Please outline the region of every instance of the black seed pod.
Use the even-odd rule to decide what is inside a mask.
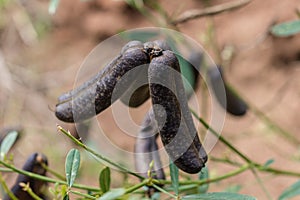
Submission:
[[[19,174],[15,183],[11,189],[11,191],[18,199],[35,200],[27,193],[29,192],[24,191],[22,187],[18,184],[22,183],[26,183],[25,184],[29,183],[29,185],[33,192],[41,198],[45,199],[44,195],[43,194],[43,190],[46,185],[46,182],[32,178],[29,177],[21,174]],[[48,162],[46,156],[42,154],[37,153],[33,153],[27,160],[22,169],[26,171],[34,173],[45,176],[46,175],[46,171],[42,166],[42,164],[48,165]],[[11,198],[6,194],[3,200],[10,200]]]
[[[61,120],[67,122],[82,121],[92,117],[104,110],[108,107],[124,93],[128,87],[131,82],[124,81],[123,87],[119,88],[114,99],[112,99],[112,95],[116,85],[120,78],[127,72],[136,67],[149,63],[149,59],[148,55],[144,52],[142,48],[138,47],[134,47],[123,50],[125,51],[119,56],[118,56],[93,78],[79,87],[79,88],[72,91],[61,96],[57,105],[56,106],[56,117]]]
[[[148,82],[144,82],[148,80],[148,66],[144,66],[136,70],[127,76],[126,79],[130,79],[130,85],[127,86],[129,87],[127,90],[124,94],[120,99],[124,104],[129,106],[130,107],[137,107],[141,105],[146,101],[148,100],[150,96],[149,91],[149,86]],[[156,40],[152,42],[147,42],[144,44],[138,41],[132,41],[128,43],[123,47],[122,52],[130,48],[137,47],[143,47],[144,51],[151,56],[153,55],[151,54],[158,54],[163,50],[169,50],[171,49],[166,42],[167,41],[161,40]]]
[[[141,174],[143,177],[148,178],[148,174],[147,173],[149,169],[149,165],[153,160],[154,162],[153,168],[151,172],[153,176],[152,177],[156,179],[165,179],[165,176],[159,155],[158,148],[156,141],[158,134],[158,128],[156,122],[154,118],[153,110],[151,109],[147,114],[142,124],[142,128],[138,134],[136,139],[134,153],[135,151],[135,165],[137,172]]]
[[[161,56],[154,57],[150,63],[149,70],[149,75],[150,91],[153,107],[155,118],[158,124],[160,135],[165,148],[169,156],[178,168],[188,173],[197,173],[204,167],[207,160],[207,155],[199,139],[189,110],[183,85],[178,61],[175,55],[170,51],[163,51]]]
[[[225,109],[231,114],[237,116],[242,116],[246,114],[248,107],[246,103],[231,90],[231,89],[226,83],[224,79],[221,67],[218,66],[216,69],[216,67],[212,68],[209,69],[208,74],[212,87],[214,93],[217,99],[221,106]]]

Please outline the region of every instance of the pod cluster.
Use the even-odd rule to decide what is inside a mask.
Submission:
[[[180,169],[188,173],[198,173],[204,167],[207,160],[207,155],[198,136],[187,102],[192,93],[186,94],[184,87],[178,58],[164,40],[158,40],[157,41],[142,43],[138,41],[132,41],[126,44],[122,49],[120,53],[97,74],[88,81],[77,88],[60,96],[57,103],[55,114],[58,119],[67,122],[81,122],[98,114],[107,108],[118,99],[130,107],[137,107],[143,104],[147,99],[151,98],[153,108],[148,113],[145,118],[135,144],[135,163],[137,171],[146,178],[151,173],[156,178],[161,179],[165,178],[158,152],[157,137],[159,135],[166,151],[171,159],[176,165]],[[212,88],[219,102],[230,113],[236,115],[241,115],[245,114],[247,107],[245,103],[233,93],[230,90],[225,83],[220,70],[216,72],[210,70],[208,74],[212,83]],[[199,67],[201,62],[202,57],[202,53],[194,53],[190,61],[193,66]],[[194,90],[199,76],[199,69],[195,69],[191,67],[194,82],[191,85]],[[221,84],[225,84],[226,104],[219,98],[221,94],[219,90]],[[154,161],[151,171],[149,171],[149,164]]]

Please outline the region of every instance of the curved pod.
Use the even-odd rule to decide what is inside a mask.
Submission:
[[[169,156],[176,166],[187,173],[198,173],[204,167],[207,160],[207,155],[200,141],[189,110],[183,85],[178,61],[175,55],[170,51],[163,51],[161,56],[154,57],[150,63],[149,70],[149,75],[150,91],[153,107],[155,118],[158,124],[160,135],[165,148]]]

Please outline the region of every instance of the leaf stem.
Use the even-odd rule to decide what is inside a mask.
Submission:
[[[45,181],[45,182],[56,183],[60,184],[61,185],[66,185],[67,187],[67,183],[65,181],[53,179],[48,177],[37,174],[20,169],[17,168],[12,165],[5,162],[1,160],[0,159],[0,164],[1,164],[6,167],[10,169],[19,174],[22,174],[29,177]],[[98,188],[92,187],[84,185],[79,184],[75,184],[71,187],[75,188],[92,191],[98,192],[101,190]]]
[[[211,15],[215,15],[223,12],[239,8],[248,4],[252,1],[250,0],[238,0],[230,2],[206,8],[202,9],[203,10],[195,9],[186,11],[180,15],[177,19],[173,20],[172,23],[174,25],[188,21],[192,19],[194,19],[202,17]]]
[[[2,173],[0,173],[0,182],[4,190],[12,200],[18,200],[18,198],[11,192],[3,178]]]
[[[281,170],[276,168],[268,167],[265,166],[258,163],[252,162],[253,166],[258,170],[262,172],[272,173],[278,175],[292,176],[296,177],[300,177],[300,173],[299,172],[291,171]],[[211,156],[210,158],[212,161],[225,163],[230,164],[230,165],[239,167],[243,165],[242,164],[231,160],[227,158],[223,159],[224,158],[216,158]]]
[[[178,199],[178,197],[170,193],[157,185],[154,184],[153,187],[159,191],[166,194],[167,195],[175,199]]]
[[[149,183],[149,179],[144,179],[143,181],[138,184],[135,185],[127,189],[126,190],[125,194],[131,193],[148,184]]]
[[[56,177],[61,180],[66,181],[65,177],[55,171],[50,168],[44,163],[42,163],[42,167],[50,173]]]
[[[57,129],[68,137],[77,145],[84,149],[98,158],[106,162],[107,163],[111,164],[111,165],[116,167],[121,170],[138,178],[144,180],[142,179],[146,179],[145,178],[138,174],[133,172],[119,164],[116,163],[98,153],[81,142],[77,139],[68,131],[67,131],[64,129],[59,125],[57,125]]]
[[[190,109],[192,114],[193,114],[206,129],[212,132],[215,136],[219,138],[219,140],[223,143],[234,152],[238,155],[249,164],[252,163],[251,159],[249,159],[246,155],[242,153],[228,141],[223,137],[216,131],[211,127],[210,127],[208,123],[207,123],[201,118],[196,114],[196,112],[191,109]]]
[[[96,197],[86,194],[79,192],[80,191],[69,190],[70,193],[80,196],[90,199],[98,199]]]

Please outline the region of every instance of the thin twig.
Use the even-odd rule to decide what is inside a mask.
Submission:
[[[295,171],[290,171],[282,170],[275,168],[270,167],[265,165],[254,162],[253,161],[253,166],[258,170],[262,172],[270,173],[278,175],[292,176],[296,177],[300,177],[300,173]],[[242,164],[238,162],[231,160],[228,158],[218,158],[211,156],[210,155],[210,160],[213,161],[222,163],[229,164],[233,166],[239,167],[243,165]]]
[[[190,109],[191,112],[194,116],[203,126],[217,137],[218,137],[221,142],[223,143],[234,152],[238,155],[244,160],[248,163],[250,164],[252,163],[251,159],[246,156],[246,155],[241,152],[228,141],[223,137],[222,137],[220,133],[219,133],[215,130],[207,123],[201,118],[198,116],[194,110]]]
[[[0,164],[10,169],[19,174],[22,174],[29,177],[40,180],[51,183],[56,183],[62,185],[68,185],[66,181],[58,180],[45,176],[44,176],[27,171],[17,168],[16,167],[1,160],[0,159]],[[71,187],[76,188],[91,191],[99,192],[101,190],[98,188],[92,187],[84,185],[78,184],[73,184],[73,186]]]
[[[2,173],[0,173],[0,183],[4,190],[7,194],[12,200],[18,200],[18,199],[11,191],[8,187],[2,176]]]
[[[214,15],[227,11],[239,8],[248,4],[252,1],[250,0],[236,0],[238,1],[234,1],[226,3],[219,5],[214,6],[199,10],[200,9],[197,9],[189,10],[183,13],[176,19],[171,22],[174,25],[188,21],[192,19],[194,19],[206,16]]]
[[[92,149],[87,146],[77,139],[68,131],[67,131],[64,129],[59,125],[57,125],[57,130],[64,134],[71,139],[74,143],[82,148],[96,157],[105,162],[110,164],[115,167],[125,172],[143,180],[144,179],[146,179],[140,175],[136,173],[131,171],[125,167],[119,164],[114,162],[107,158],[101,155]]]
[[[240,93],[237,93],[235,88],[234,88],[229,84],[226,85],[231,88],[229,89],[231,90],[236,94],[248,105],[249,109],[250,110],[251,110],[256,117],[257,117],[267,125],[270,129],[276,131],[274,132],[278,134],[281,136],[292,144],[299,147],[300,141],[295,135],[281,127],[280,125],[275,122],[270,118],[263,112],[258,108],[252,104],[245,97],[240,95]]]

